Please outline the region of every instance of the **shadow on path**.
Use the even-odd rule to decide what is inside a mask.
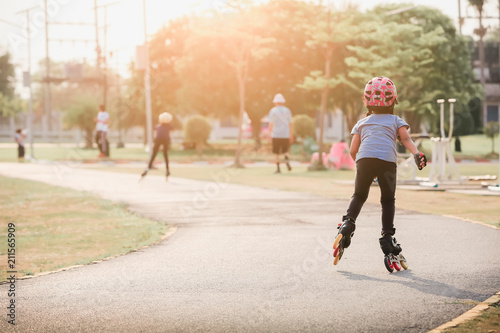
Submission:
[[[458,288],[448,284],[429,279],[421,278],[416,275],[410,270],[405,270],[392,274],[391,277],[401,277],[401,280],[387,279],[382,279],[345,271],[340,271],[338,272],[350,280],[359,281],[368,281],[395,284],[399,284],[419,291],[428,294],[466,300],[473,300],[479,302],[483,301],[491,295],[477,293],[472,291]]]

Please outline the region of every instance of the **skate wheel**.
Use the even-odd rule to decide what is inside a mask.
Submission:
[[[393,265],[394,269],[397,269],[395,270],[400,271],[401,269],[401,268],[396,261],[395,263],[394,261]]]
[[[341,240],[343,235],[342,234],[338,234],[338,235],[335,240],[333,246],[334,249],[337,249],[340,241]]]
[[[401,260],[400,262],[401,266],[405,271],[406,269],[407,271],[408,267],[405,260]]]
[[[333,257],[337,257],[340,249],[338,246],[334,251],[333,253]]]
[[[394,266],[392,264],[389,256],[385,256],[384,259],[384,263],[387,270],[391,273],[394,271]]]
[[[341,256],[339,255],[337,255],[334,260],[333,264],[336,265],[337,265],[339,261]]]

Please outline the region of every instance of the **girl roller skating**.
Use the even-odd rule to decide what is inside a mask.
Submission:
[[[170,174],[169,168],[169,164],[168,151],[170,147],[170,134],[171,126],[170,124],[174,117],[168,112],[164,112],[159,115],[159,124],[156,126],[153,150],[151,153],[150,158],[147,169],[141,174],[141,181],[153,167],[153,163],[156,156],[160,148],[163,147],[163,152],[166,168],[166,175],[167,181]]]
[[[384,260],[387,268],[391,272],[395,269],[399,270],[400,265],[407,269],[404,257],[400,254],[402,250],[394,237],[395,232],[394,223],[397,157],[396,144],[397,138],[412,153],[419,170],[426,166],[427,161],[425,155],[420,153],[408,133],[409,125],[399,117],[393,114],[394,106],[398,103],[396,86],[388,77],[375,77],[366,84],[363,99],[367,109],[366,116],[357,122],[351,132],[352,139],[350,151],[351,156],[356,162],[356,172],[354,193],[346,213],[338,227],[338,232],[333,246],[334,250],[334,264],[336,265],[342,256],[344,249],[350,245],[356,226],[356,220],[368,196],[370,187],[376,177],[381,191],[382,221],[382,231],[379,240],[381,248],[385,256]]]

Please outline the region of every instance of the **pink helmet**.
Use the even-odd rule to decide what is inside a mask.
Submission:
[[[397,105],[397,92],[395,84],[389,78],[385,77],[375,77],[368,82],[365,87],[364,94],[364,101],[367,106],[390,106],[396,103]]]

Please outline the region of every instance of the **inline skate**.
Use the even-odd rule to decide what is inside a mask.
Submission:
[[[393,236],[389,234],[382,234],[382,238],[379,238],[380,247],[384,253],[384,263],[387,270],[391,273],[395,270],[400,271],[402,267],[404,270],[408,269],[407,263],[405,257],[401,254],[402,250],[401,246],[397,242]]]
[[[351,242],[351,238],[353,237],[355,229],[355,220],[349,217],[343,217],[343,223],[338,224],[337,230],[339,230],[333,245],[334,252],[333,253],[334,260],[333,265],[337,265],[343,254],[345,248],[349,247]]]

